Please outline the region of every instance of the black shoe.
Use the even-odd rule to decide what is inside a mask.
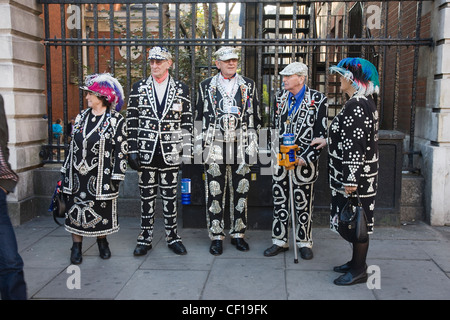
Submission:
[[[345,273],[349,271],[350,271],[351,267],[351,261],[348,261],[348,262],[340,266],[335,266],[333,269],[333,271],[340,273]],[[365,269],[367,269],[367,263],[365,266]]]
[[[231,244],[236,246],[237,249],[241,251],[247,251],[249,250],[249,246],[247,242],[242,238],[232,238],[231,240]]]
[[[354,284],[367,282],[368,277],[365,269],[363,272],[358,275],[354,276],[353,275],[350,271],[340,276],[336,279],[335,278],[334,283],[335,285],[344,286],[352,285]]]
[[[82,260],[82,242],[73,242],[73,245],[71,249],[71,253],[70,260],[72,264],[81,264]]]
[[[211,243],[210,249],[210,253],[217,256],[217,255],[221,255],[223,251],[222,240],[213,240]]]
[[[348,262],[344,264],[339,266],[335,266],[333,269],[333,271],[340,273],[346,273],[350,270],[351,266],[351,261],[348,261]]]
[[[137,244],[136,247],[133,252],[134,256],[139,256],[146,255],[149,250],[152,249],[152,245],[151,244],[149,245]]]
[[[307,247],[301,247],[299,250],[301,258],[305,260],[309,260],[313,258],[313,253],[311,248]]]
[[[97,242],[99,250],[99,254],[102,259],[109,259],[111,256],[111,252],[109,248],[109,244],[106,239],[107,238],[97,238]]]
[[[286,247],[282,247],[274,244],[272,246],[264,251],[264,256],[269,257],[278,255],[279,253],[287,251],[290,248]]]
[[[179,255],[183,255],[187,254],[187,251],[185,247],[182,243],[181,241],[177,241],[173,243],[168,245],[168,246],[174,253]]]

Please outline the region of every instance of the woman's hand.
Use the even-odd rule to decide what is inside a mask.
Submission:
[[[346,194],[350,194],[356,191],[357,190],[357,186],[346,186],[344,187]]]
[[[327,142],[327,139],[323,138],[314,138],[311,143],[310,145],[312,146],[316,145],[316,149],[320,149],[326,146]]]

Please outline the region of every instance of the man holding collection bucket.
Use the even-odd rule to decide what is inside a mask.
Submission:
[[[272,241],[273,245],[264,251],[264,256],[273,256],[288,250],[288,239],[289,217],[294,211],[297,223],[295,240],[302,258],[308,260],[313,258],[312,247],[311,221],[313,208],[314,192],[314,184],[318,176],[318,162],[320,149],[310,143],[316,138],[326,138],[327,132],[327,117],[328,105],[326,96],[320,92],[309,88],[306,84],[308,69],[305,64],[295,61],[284,68],[280,73],[283,77],[284,90],[277,92],[274,116],[272,123],[275,135],[272,140],[272,152],[277,156],[280,152],[280,146],[290,146],[289,155],[295,162],[292,175],[288,173],[288,168],[278,162],[273,165],[273,185],[272,190],[274,205],[272,232]],[[289,189],[290,181],[292,185],[291,193]],[[289,201],[292,194],[293,202]],[[292,202],[294,208],[289,207]]]

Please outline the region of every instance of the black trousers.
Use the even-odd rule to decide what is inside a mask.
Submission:
[[[139,180],[139,185],[141,201],[141,232],[137,239],[137,244],[151,245],[153,236],[156,200],[159,189],[162,201],[166,240],[170,244],[181,240],[177,231],[177,191],[179,166],[166,166],[161,155],[155,155],[150,165],[142,167],[138,172]]]

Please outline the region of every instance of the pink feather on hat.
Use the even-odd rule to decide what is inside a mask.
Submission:
[[[107,101],[114,107],[115,107],[116,111],[120,111],[124,103],[124,96],[123,89],[121,85],[118,80],[108,73],[104,73],[100,74],[94,74],[86,76],[85,81],[85,86],[81,87],[82,90],[86,90],[92,92],[98,96],[106,97]]]

